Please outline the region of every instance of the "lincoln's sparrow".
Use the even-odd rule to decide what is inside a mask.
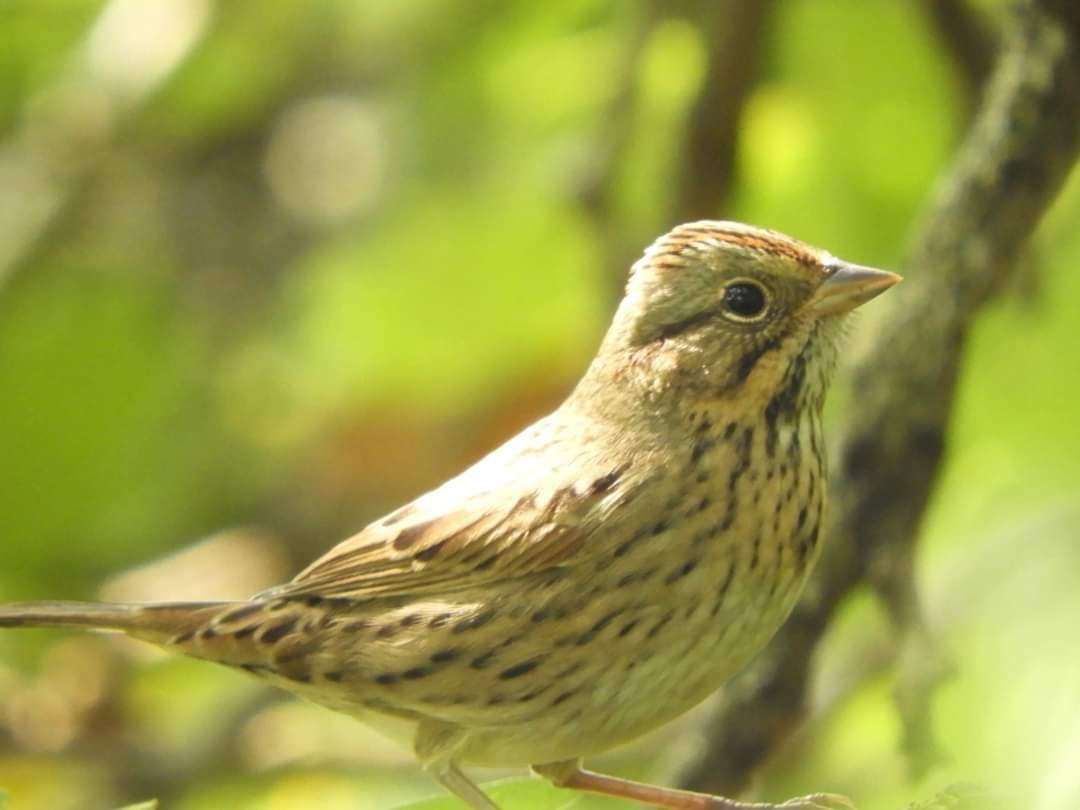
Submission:
[[[897,282],[896,274],[852,265],[777,233],[728,222],[699,222],[678,227],[652,245],[635,265],[614,322],[586,374],[563,405],[458,476],[339,544],[288,583],[241,603],[155,604],[23,603],[0,608],[0,626],[74,626],[115,630],[180,652],[249,671],[276,685],[405,737],[426,769],[475,810],[495,807],[458,765],[527,766],[560,785],[630,798],[670,808],[733,810],[742,803],[603,776],[580,769],[579,758],[617,745],[671,720],[703,700],[762,647],[788,613],[816,556],[825,498],[824,447],[819,419],[846,313]],[[792,809],[844,804],[843,798],[819,793],[783,805]]]

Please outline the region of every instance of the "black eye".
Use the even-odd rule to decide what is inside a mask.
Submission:
[[[766,308],[766,296],[762,287],[755,283],[749,282],[737,282],[728,286],[724,291],[723,300],[725,308],[732,314],[740,318],[753,318],[761,314]]]

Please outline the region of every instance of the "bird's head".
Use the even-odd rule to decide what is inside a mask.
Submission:
[[[625,295],[593,369],[661,396],[672,389],[679,395],[731,399],[748,407],[759,405],[779,389],[797,363],[808,393],[819,405],[830,378],[845,315],[899,281],[893,273],[846,263],[827,253],[776,232],[732,222],[704,221],[679,226],[653,243],[633,268]]]

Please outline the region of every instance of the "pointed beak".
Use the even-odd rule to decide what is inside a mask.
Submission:
[[[827,265],[828,276],[815,293],[808,305],[811,311],[818,316],[842,314],[852,310],[877,296],[901,280],[901,276],[894,273],[863,266],[851,264],[834,259]]]

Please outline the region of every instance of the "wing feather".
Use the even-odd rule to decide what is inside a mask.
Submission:
[[[628,486],[617,487],[621,473],[614,471],[601,476],[607,484],[602,490],[590,485],[594,478],[581,485],[566,485],[546,493],[533,491],[511,500],[505,489],[464,492],[454,481],[394,512],[331,549],[274,594],[287,596],[313,594],[330,597],[355,598],[443,595],[571,564],[589,554],[589,538],[604,524],[618,502],[630,496]]]

